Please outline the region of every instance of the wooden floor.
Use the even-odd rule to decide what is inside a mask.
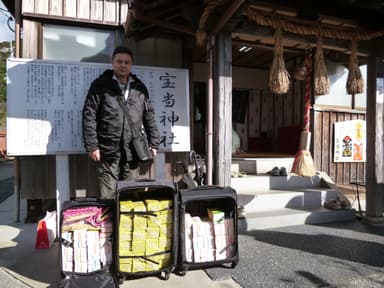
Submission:
[[[357,193],[356,185],[349,184],[351,185],[336,185],[344,194],[347,198],[351,201],[356,199]],[[360,186],[358,187],[359,191],[359,194],[360,200],[365,200],[366,192],[366,187],[364,186]]]
[[[232,158],[290,158],[296,156],[291,154],[285,153],[249,153],[243,152],[241,153],[236,153],[232,154]]]

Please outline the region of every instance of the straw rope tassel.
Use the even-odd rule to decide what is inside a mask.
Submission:
[[[346,87],[347,91],[347,93],[353,95],[363,93],[364,87],[364,82],[359,66],[357,52],[357,41],[358,40],[354,39],[351,42],[351,52],[349,64],[348,70],[349,69]]]
[[[328,74],[327,68],[324,60],[323,45],[321,36],[317,36],[317,46],[315,55],[314,60],[314,73],[313,94],[316,96],[329,94],[330,90],[330,80]]]
[[[309,151],[311,135],[310,130],[310,112],[311,106],[310,102],[311,88],[311,77],[312,63],[309,54],[305,58],[305,62],[307,67],[306,82],[305,90],[304,107],[304,117],[303,130],[300,135],[300,144],[299,151],[296,153],[294,161],[291,172],[303,176],[307,176],[311,177],[315,175],[315,171],[312,157],[310,151]]]
[[[282,34],[280,25],[279,27],[278,25],[273,36],[275,44],[274,53],[272,64],[269,73],[269,87],[271,92],[277,94],[285,94],[288,92],[290,85],[290,76],[286,68],[283,55]]]
[[[196,32],[196,40],[197,44],[199,47],[203,47],[206,41],[208,36],[206,30],[205,32],[206,21],[207,23],[209,17],[218,6],[223,4],[224,0],[208,0],[207,4],[199,20],[199,24],[198,29]]]

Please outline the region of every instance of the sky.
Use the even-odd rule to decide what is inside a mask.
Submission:
[[[2,1],[0,0],[0,42],[14,40],[14,32],[13,32],[8,28],[7,23],[8,17],[12,15],[9,13],[4,11],[3,9],[7,9],[6,8]],[[14,21],[11,22],[12,26],[13,28],[14,26]]]

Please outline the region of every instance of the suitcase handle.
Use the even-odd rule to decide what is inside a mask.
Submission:
[[[82,202],[94,201],[96,201],[99,199],[96,197],[75,197],[71,200],[76,201],[81,203]]]
[[[145,178],[141,178],[139,179],[135,179],[135,182],[140,182],[138,183],[143,182],[155,182],[156,180],[157,179]]]
[[[211,190],[212,188],[217,189],[225,189],[221,186],[213,185],[209,185],[205,186],[201,186],[194,188],[189,191],[193,191],[198,190],[200,191],[205,190]]]

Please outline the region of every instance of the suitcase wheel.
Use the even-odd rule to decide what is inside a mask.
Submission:
[[[170,276],[170,272],[168,271],[162,271],[160,276],[161,278],[161,279],[165,280],[169,280]]]
[[[235,268],[237,266],[238,262],[236,261],[235,261],[231,263],[231,268]]]
[[[177,275],[181,276],[185,276],[186,275],[186,271],[184,270],[180,270],[182,271],[177,271]]]
[[[121,285],[124,283],[125,279],[126,278],[118,278],[118,282],[120,286]]]

